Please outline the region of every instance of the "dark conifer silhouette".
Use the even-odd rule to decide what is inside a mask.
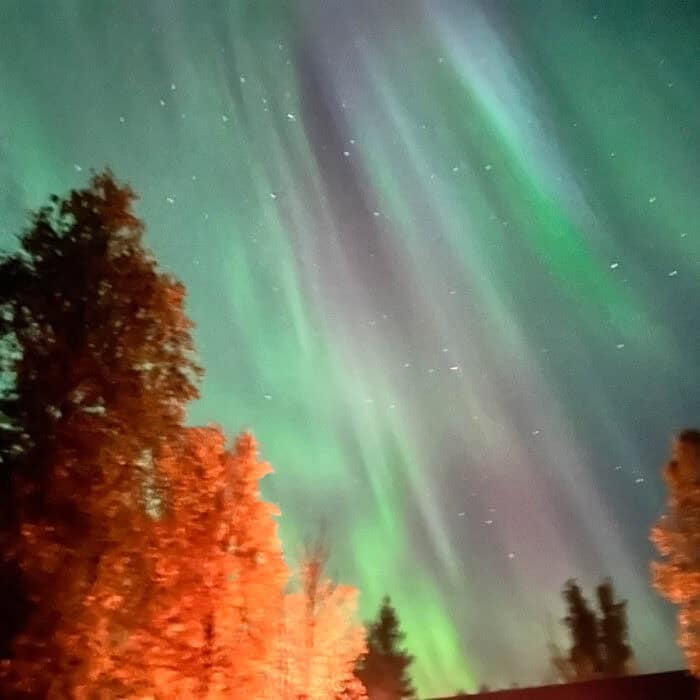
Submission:
[[[632,657],[632,650],[628,643],[628,628],[626,608],[627,601],[615,601],[615,592],[611,579],[606,579],[597,588],[597,594],[599,606],[601,613],[599,625],[600,649],[603,676],[610,677],[625,675],[628,673]]]
[[[365,686],[369,700],[395,700],[416,698],[408,670],[414,658],[400,647],[406,635],[401,631],[397,614],[389,597],[385,597],[378,613],[377,619],[367,627],[367,654],[358,672],[358,676]]]
[[[595,589],[600,610],[600,617],[589,604],[577,582],[573,580],[567,581],[562,593],[567,609],[567,615],[563,621],[568,630],[571,644],[569,651],[563,655],[555,644],[550,645],[551,661],[561,679],[567,682],[625,675],[631,671],[632,651],[628,643],[628,629],[626,613],[626,601],[616,601],[613,585],[611,579],[606,579]]]
[[[602,666],[599,649],[597,620],[595,612],[591,609],[578,584],[574,580],[570,580],[566,583],[563,593],[568,613],[564,621],[569,630],[572,643],[569,656],[569,660],[575,672],[577,678],[585,678],[592,677],[601,671]]]

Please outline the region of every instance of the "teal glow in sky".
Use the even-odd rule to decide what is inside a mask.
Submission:
[[[391,594],[408,635],[418,686],[425,696],[451,693],[456,687],[537,683],[547,676],[548,621],[563,615],[559,592],[565,579],[577,576],[587,588],[608,574],[629,602],[632,641],[642,671],[680,666],[671,612],[648,587],[648,529],[663,505],[659,473],[672,432],[700,420],[699,364],[700,220],[700,9],[696,2],[507,0],[472,2],[465,0],[242,0],[121,2],[4,0],[0,9],[0,238],[5,244],[48,194],[86,183],[90,168],[109,166],[140,193],[139,213],[148,226],[147,241],[163,264],[186,284],[205,379],[192,422],[219,422],[230,432],[251,427],[277,472],[265,486],[283,510],[282,532],[289,554],[322,521],[332,533],[334,573],[361,588],[363,615],[373,615],[383,594]]]

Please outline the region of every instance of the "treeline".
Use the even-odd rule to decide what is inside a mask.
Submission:
[[[650,532],[650,538],[661,558],[651,563],[651,583],[659,594],[678,607],[677,642],[684,654],[688,671],[700,679],[700,430],[688,429],[680,432],[673,441],[670,458],[661,471],[667,490],[666,509]],[[550,641],[549,659],[554,675],[546,680],[565,683],[626,675],[635,672],[634,654],[629,639],[626,601],[617,599],[611,579],[604,580],[595,588],[599,611],[592,607],[577,582],[573,579],[566,582],[562,592],[567,614],[563,620],[568,633],[568,645],[564,651]],[[458,695],[466,695],[465,691],[457,691]],[[482,686],[481,693],[489,689]]]
[[[650,532],[650,538],[661,558],[651,563],[651,583],[660,594],[678,607],[678,643],[685,656],[688,672],[700,679],[700,431],[682,430],[673,441],[670,459],[661,471],[667,490],[666,509]],[[568,610],[564,621],[570,633],[571,647],[564,655],[554,646],[550,647],[552,662],[562,680],[567,681],[624,675],[634,671],[634,656],[628,638],[628,626],[625,601],[616,601],[612,581],[605,580],[596,588],[596,595],[600,612],[593,610],[575,581],[568,581],[562,593]]]
[[[550,659],[559,681],[568,682],[623,676],[634,671],[634,657],[629,641],[626,601],[616,601],[612,580],[608,579],[601,582],[595,589],[599,612],[592,608],[576,580],[568,580],[562,592],[568,615],[563,620],[567,629],[570,642],[568,650],[564,653],[554,643],[550,643]]]
[[[181,283],[161,271],[142,243],[143,225],[131,212],[135,194],[106,172],[95,175],[88,187],[40,208],[19,240],[19,250],[0,260],[0,544],[4,556],[0,565],[0,696],[4,698],[101,699],[123,698],[180,699],[360,700],[366,697],[413,698],[408,671],[412,658],[401,649],[402,637],[393,607],[385,600],[376,622],[366,630],[356,619],[357,590],[334,582],[326,575],[327,548],[309,545],[295,570],[288,569],[277,533],[277,507],[261,499],[258,482],[272,470],[259,456],[254,436],[244,433],[232,442],[217,427],[189,427],[184,424],[186,405],[197,396],[198,367]]]
[[[395,700],[415,697],[409,673],[412,658],[405,650],[396,611],[386,598],[375,621],[365,627],[356,620],[357,590],[332,581],[326,574],[327,549],[317,542],[308,547],[293,571],[287,566],[277,533],[277,508],[260,497],[259,482],[270,470],[249,433],[230,441],[219,428],[185,426],[185,407],[196,397],[199,377],[183,285],[161,271],[142,243],[144,224],[133,215],[134,193],[106,172],[95,175],[88,186],[37,210],[19,241],[19,251],[0,257],[0,647],[0,698],[86,700],[96,698],[312,700]],[[664,472],[669,494],[667,511],[651,533],[663,560],[653,566],[653,582],[660,592],[679,607],[679,641],[693,674],[700,674],[700,432],[683,431]],[[633,666],[624,601],[616,601],[611,582],[603,581],[596,591],[599,613],[593,610],[573,580],[564,587],[570,648],[549,650],[560,681],[626,674]]]

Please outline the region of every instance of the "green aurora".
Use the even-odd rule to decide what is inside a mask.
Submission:
[[[416,660],[414,675],[422,696],[447,694],[459,687],[541,682],[547,672],[548,621],[562,615],[559,591],[566,578],[577,577],[587,586],[609,574],[629,604],[633,644],[641,670],[677,667],[672,614],[648,586],[648,531],[664,496],[657,472],[672,432],[698,420],[700,209],[697,187],[700,164],[700,7],[698,3],[427,0],[300,1],[242,0],[119,2],[5,0],[0,9],[0,240],[8,246],[33,206],[86,181],[90,169],[108,165],[140,194],[148,241],[163,266],[185,282],[205,379],[191,422],[219,422],[231,433],[251,427],[276,471],[264,486],[282,508],[281,531],[289,559],[320,523],[330,531],[335,575],[360,587],[364,616],[372,616],[383,594],[392,595]]]

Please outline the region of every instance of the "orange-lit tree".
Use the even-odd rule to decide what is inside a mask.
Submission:
[[[259,497],[259,481],[271,468],[258,458],[255,440],[249,433],[239,437],[233,449],[227,449],[224,437],[217,428],[188,429],[186,441],[159,461],[156,467],[160,485],[157,505],[161,510],[148,551],[149,574],[152,588],[141,625],[130,637],[115,672],[120,681],[142,695],[163,700],[174,697],[184,700],[220,700],[237,697],[278,698],[279,670],[277,635],[282,615],[282,595],[287,576],[275,523],[276,508]]]
[[[149,522],[144,507],[147,455],[158,455],[162,445],[178,442],[186,402],[196,395],[195,382],[198,371],[192,356],[191,325],[183,313],[184,287],[160,271],[142,243],[143,224],[132,214],[133,192],[106,173],[95,175],[88,186],[39,210],[19,240],[20,250],[0,260],[0,342],[2,361],[0,455],[2,463],[0,543],[4,555],[3,579],[19,582],[15,597],[2,603],[25,611],[21,619],[15,619],[0,676],[0,696],[9,697],[20,689],[42,697],[74,697],[107,681],[113,645],[118,645],[138,612],[142,542]],[[105,689],[106,696],[118,697],[116,690]]]
[[[252,698],[259,700],[361,700],[364,691],[351,672],[364,647],[362,627],[354,621],[356,591],[327,581],[321,562],[305,561],[298,593],[285,594],[287,572],[277,535],[275,506],[260,499],[259,481],[271,468],[259,459],[254,438],[244,433],[230,449],[219,429],[184,427],[185,405],[196,395],[191,326],[183,312],[184,288],[159,270],[141,243],[143,226],[130,210],[135,196],[107,172],[94,176],[89,186],[40,210],[20,240],[20,252],[0,258],[0,571],[2,617],[11,621],[0,637],[0,697],[99,700],[122,698],[201,700]]]
[[[366,698],[364,687],[354,674],[354,669],[366,649],[363,626],[356,620],[357,590],[350,586],[338,585],[327,577],[325,571],[329,553],[322,539],[307,547],[301,562],[298,577],[298,589],[286,597],[285,637],[284,652],[286,657],[283,700],[331,700],[336,697],[345,700],[361,700]]]
[[[337,585],[325,576],[326,552],[319,547],[308,549],[301,565],[297,590],[285,595],[288,571],[284,562],[275,521],[278,509],[260,499],[259,482],[271,468],[259,460],[255,441],[249,433],[239,437],[233,449],[227,451],[221,431],[210,429],[188,429],[186,439],[155,463],[157,522],[147,549],[149,593],[140,624],[131,635],[111,671],[120,688],[129,688],[134,696],[165,700],[173,696],[186,700],[220,700],[246,697],[267,700],[365,700],[364,687],[352,672],[364,650],[364,630],[355,617],[357,592],[353,587]]]
[[[250,433],[245,433],[237,439],[234,451],[228,455],[227,466],[231,473],[231,496],[235,506],[231,527],[236,568],[232,574],[238,585],[238,592],[234,599],[229,601],[230,609],[221,611],[224,616],[235,615],[236,626],[229,622],[227,636],[222,638],[222,666],[228,669],[229,683],[239,697],[279,698],[280,665],[278,636],[284,613],[284,588],[289,574],[283,558],[275,518],[280,512],[273,504],[262,501],[258,490],[260,479],[272,471],[270,465],[258,458],[256,442]]]
[[[653,584],[662,595],[678,606],[679,644],[684,652],[689,670],[696,676],[700,678],[700,432],[688,429],[679,435],[673,446],[671,459],[664,469],[664,476],[668,491],[667,510],[652,530],[651,538],[663,560],[652,564]]]

